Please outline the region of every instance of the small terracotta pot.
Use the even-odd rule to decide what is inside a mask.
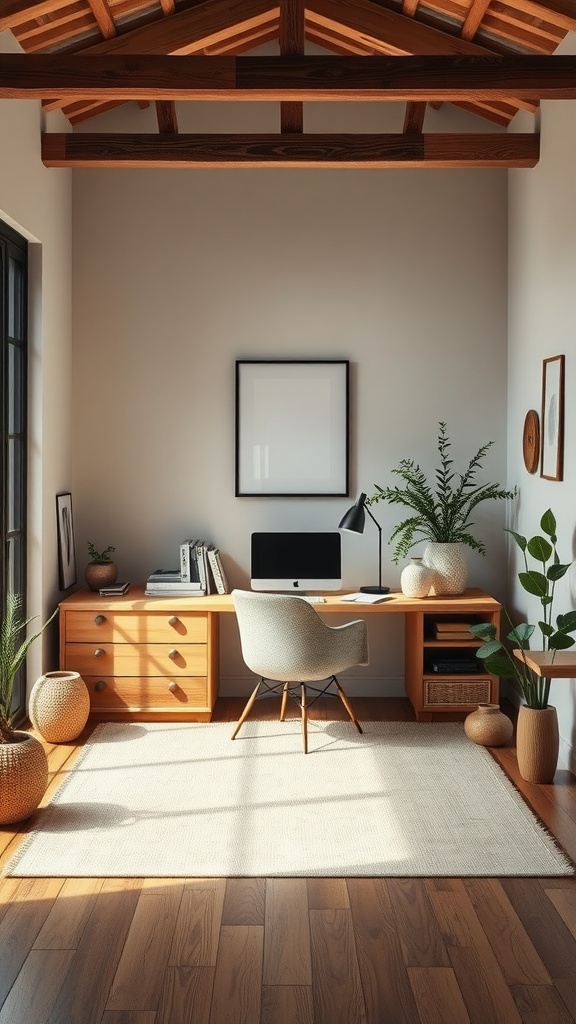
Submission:
[[[118,574],[118,570],[115,562],[103,563],[91,562],[87,564],[85,571],[85,579],[89,589],[96,592],[102,587],[109,586],[116,582]]]
[[[535,709],[522,705],[519,710],[516,741],[518,766],[522,778],[530,782],[542,784],[552,783],[557,765],[559,749],[559,733],[556,707],[551,706],[541,709]]]
[[[499,704],[485,703],[480,703],[477,710],[468,715],[464,723],[464,730],[469,739],[479,745],[488,746],[505,746],[513,735],[513,723],[501,710]]]

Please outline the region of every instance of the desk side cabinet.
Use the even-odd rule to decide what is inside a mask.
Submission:
[[[219,678],[218,653],[218,614],[207,610],[194,610],[194,599],[164,598],[154,601],[136,600],[128,594],[123,597],[106,598],[94,593],[81,591],[60,603],[60,669],[78,671],[89,689],[92,718],[108,720],[169,720],[210,721],[216,702]]]
[[[494,624],[499,636],[501,607],[498,601],[475,590],[457,598],[439,600],[432,598],[429,608],[407,613],[405,623],[405,689],[414,709],[418,721],[431,721],[435,719],[460,719],[476,709],[479,703],[499,703],[499,678],[485,671],[483,664],[474,655],[481,642],[468,631],[469,624],[484,622]]]

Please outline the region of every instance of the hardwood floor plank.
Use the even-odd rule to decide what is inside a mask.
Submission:
[[[545,892],[566,925],[570,930],[576,940],[576,887],[569,890],[563,889],[548,889],[547,885],[543,882],[543,887]]]
[[[564,1003],[555,987],[538,985],[515,985],[511,987],[511,992],[524,1024],[572,1024],[576,1018],[568,1012]]]
[[[432,912],[425,885],[421,879],[388,879],[386,883],[402,946],[404,962],[406,966],[421,967],[450,967],[450,961],[439,929]]]
[[[302,985],[307,986],[312,985],[310,939],[310,930],[308,916],[308,902],[306,878],[271,878],[266,881],[265,927],[264,932],[264,962],[263,985]]]
[[[46,1024],[65,978],[73,954],[73,950],[37,950],[29,953],[0,1011],[0,1024]]]
[[[207,880],[193,888],[186,888],[182,897],[176,922],[169,958],[169,966],[212,967],[216,965],[223,905],[226,886],[225,879]]]
[[[70,949],[76,948],[92,909],[91,897],[97,894],[102,889],[103,879],[93,878],[72,878],[65,881],[43,926],[33,945],[33,949],[43,950]]]
[[[226,880],[226,885],[222,917],[222,924],[229,924],[264,925],[264,913],[266,884],[263,878],[234,878]]]
[[[41,879],[20,879],[19,884],[13,892],[12,900],[0,922],[0,1006],[1,1006],[19,973],[34,942],[52,908],[54,902],[65,880],[44,878]]]
[[[139,898],[112,985],[106,1010],[157,1010],[162,981],[169,957],[170,949],[184,887],[169,886],[164,893],[143,893]]]
[[[490,941],[508,985],[551,985],[551,979],[518,917],[498,880],[494,879],[475,879],[466,881],[465,885],[470,899],[486,935],[490,937]]]
[[[407,972],[418,1011],[418,1021],[422,1024],[468,1024],[470,1020],[453,969],[449,967],[408,967]]]
[[[308,905],[310,909],[328,910],[333,909],[346,909],[350,906],[347,886],[345,878],[308,878],[307,883]]]
[[[413,1024],[418,1018],[415,1002],[404,964],[403,951],[397,928],[397,923],[386,881],[382,879],[363,879],[356,878],[347,880],[360,975],[363,989],[367,1023],[380,1024],[384,1020],[389,1024]],[[432,927],[438,927],[433,920]]]
[[[106,879],[99,893],[90,898],[93,907],[76,951],[70,962],[64,984],[50,1016],[45,1024],[100,1024],[114,976],[137,905],[142,883],[140,879]]]
[[[521,1024],[521,1020],[499,965],[461,880],[460,891],[444,892],[433,891],[429,893],[435,916],[439,924],[472,1024]]]
[[[310,924],[312,955],[312,976],[314,1024],[368,1024],[356,952],[351,914],[348,909],[327,910],[310,910]]]
[[[155,1024],[156,1020],[156,1011],[106,1011],[102,1019],[102,1024]]]
[[[312,989],[311,986],[298,986],[263,986],[262,994],[261,1024],[314,1024]]]
[[[227,926],[222,926],[214,983],[214,987],[209,1024],[260,1024],[262,968],[263,964],[263,928],[258,926]]]
[[[215,967],[189,967],[167,967],[155,1024],[208,1024],[209,1020],[215,973]],[[109,1024],[106,1020],[102,1024]]]

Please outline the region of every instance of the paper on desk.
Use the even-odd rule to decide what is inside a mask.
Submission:
[[[371,604],[379,603],[390,599],[394,596],[390,594],[385,595],[379,594],[371,594],[360,592],[354,592],[340,597],[340,600],[344,602],[353,602]]]

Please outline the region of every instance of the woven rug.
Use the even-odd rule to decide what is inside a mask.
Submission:
[[[505,876],[543,876],[573,874],[572,867],[487,751],[467,740],[461,724],[365,723],[362,736],[348,723],[310,721],[309,755],[303,755],[299,720],[246,722],[235,741],[231,741],[232,723],[109,723],[99,725],[52,802],[38,814],[37,827],[25,839],[4,873],[19,876]]]

